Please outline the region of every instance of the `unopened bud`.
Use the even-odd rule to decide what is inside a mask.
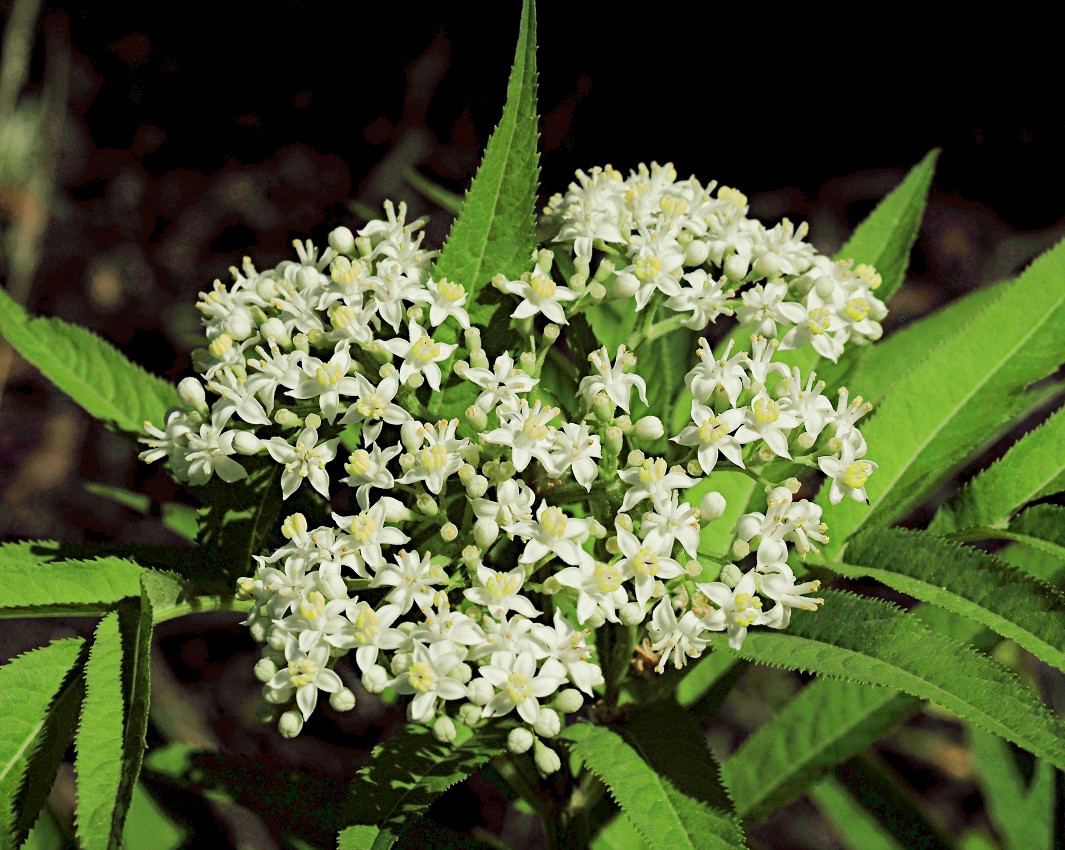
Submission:
[[[416,452],[422,446],[424,429],[421,423],[415,420],[409,420],[402,423],[400,434],[402,443],[408,452]]]
[[[608,281],[615,273],[616,267],[613,261],[609,258],[604,258],[600,263],[594,275],[594,281],[606,285]]]
[[[813,447],[815,440],[814,436],[807,432],[805,432],[796,439],[796,444],[800,449],[807,450]]]
[[[620,553],[620,543],[617,536],[610,536],[606,542],[606,550],[611,555],[616,555]]]
[[[329,699],[329,703],[332,709],[338,712],[346,712],[352,710],[356,704],[356,697],[352,690],[345,687],[332,694]]]
[[[558,338],[560,334],[560,329],[558,325],[554,323],[548,323],[543,330],[543,339],[549,344],[555,342]]]
[[[523,351],[519,357],[519,365],[525,372],[530,373],[534,371],[536,363],[536,357],[531,351]]]
[[[735,557],[739,558],[743,558],[750,554],[750,546],[748,542],[738,539],[733,543],[732,551]]]
[[[628,626],[634,626],[644,621],[645,613],[643,608],[639,603],[630,601],[622,606],[619,611],[620,618],[623,623]]]
[[[592,409],[596,417],[602,422],[608,422],[612,421],[615,410],[615,405],[612,399],[604,392],[599,392],[592,398]]]
[[[486,430],[488,424],[486,412],[476,405],[471,405],[465,409],[464,415],[467,423],[474,431],[479,433]]]
[[[335,251],[340,254],[349,254],[353,252],[355,248],[355,237],[351,230],[343,225],[332,230],[328,237],[328,244]]]
[[[459,719],[467,726],[473,726],[482,718],[483,710],[480,706],[470,702],[466,702],[461,705],[458,710]]]
[[[720,573],[719,580],[725,584],[730,588],[735,588],[744,575],[742,571],[735,564],[729,563],[723,566]]]
[[[656,440],[660,438],[664,435],[664,427],[660,418],[656,416],[650,415],[641,418],[635,424],[635,435],[639,438],[645,440]]]
[[[605,615],[602,610],[597,608],[586,621],[592,629],[597,629],[604,625],[606,621]]]
[[[611,287],[611,294],[613,298],[622,299],[632,297],[636,294],[640,287],[640,281],[631,273],[626,272],[617,275]]]
[[[276,707],[267,703],[261,703],[256,709],[256,721],[262,724],[268,724],[276,722],[278,715],[278,711]]]
[[[747,274],[749,267],[749,259],[737,254],[733,254],[726,259],[724,266],[725,275],[729,280],[734,282],[742,280]]]
[[[265,684],[271,680],[277,672],[277,666],[275,662],[269,658],[263,657],[258,660],[254,667],[254,674],[257,680]]]
[[[685,265],[690,267],[702,265],[707,259],[709,255],[709,247],[706,242],[699,240],[692,240],[688,245],[685,251]]]
[[[302,730],[304,724],[304,720],[300,712],[296,710],[290,710],[283,713],[279,719],[278,724],[278,730],[283,737],[290,739],[297,737]]]
[[[252,433],[250,431],[238,430],[234,436],[233,441],[233,446],[237,453],[247,456],[252,456],[257,454],[262,450],[263,446],[262,441]]]
[[[605,287],[600,282],[593,282],[588,288],[588,296],[593,303],[597,303],[602,301],[606,298],[607,292]]]
[[[545,777],[555,773],[561,768],[561,760],[557,753],[552,749],[537,741],[534,747],[534,762],[538,771]]]
[[[458,527],[453,522],[448,522],[441,527],[440,531],[440,535],[444,542],[452,542],[457,538],[459,531]]]
[[[572,688],[568,688],[557,693],[551,704],[554,709],[560,713],[567,715],[572,714],[580,710],[584,702],[584,698],[578,690]]]
[[[483,348],[475,348],[470,351],[470,362],[473,367],[483,369],[489,368],[489,362],[487,354]]]
[[[489,485],[488,479],[482,475],[474,475],[467,486],[467,495],[474,499],[483,497],[486,492]]]
[[[282,408],[275,412],[274,417],[274,421],[283,428],[289,428],[298,427],[301,423],[300,418],[294,413],[288,409]]]
[[[479,562],[480,558],[480,551],[476,546],[468,545],[462,549],[461,556],[460,556],[462,560],[466,565],[471,567]]]
[[[472,678],[472,668],[464,662],[459,662],[452,670],[449,674],[450,677],[455,679],[462,684],[468,683]]]
[[[296,334],[293,338],[293,346],[297,349],[305,353],[309,353],[310,345],[307,335],[301,332]]]
[[[416,507],[419,512],[426,516],[435,516],[439,511],[439,506],[435,498],[430,493],[421,493],[416,500]]]
[[[396,652],[393,656],[390,666],[393,674],[397,676],[401,675],[409,670],[412,665],[412,655],[407,652]]]
[[[547,738],[555,737],[561,730],[561,721],[557,712],[550,708],[541,708],[533,729],[540,737]]]
[[[709,491],[702,498],[700,502],[700,519],[704,524],[717,519],[723,515],[727,507],[726,501],[720,492],[714,491]]]
[[[468,686],[468,693],[470,701],[478,705],[486,705],[494,697],[495,691],[494,686],[486,679],[482,678],[478,678],[471,681]]]
[[[603,443],[603,447],[606,453],[616,456],[622,451],[624,443],[624,438],[621,429],[616,426],[610,426],[605,431]]]
[[[828,299],[832,296],[835,289],[835,284],[830,276],[826,275],[817,279],[814,288],[818,296],[823,299]]]
[[[511,730],[507,738],[507,748],[509,752],[515,755],[525,753],[533,746],[535,739],[531,731],[525,727],[518,727]]]
[[[544,594],[550,595],[554,595],[562,591],[563,587],[559,581],[553,576],[548,576],[542,584],[542,590]]]
[[[442,715],[435,720],[432,727],[432,732],[437,741],[444,743],[450,743],[454,741],[457,734],[457,730],[454,721],[446,715]]]
[[[388,685],[390,678],[385,668],[380,665],[375,664],[368,668],[362,675],[361,682],[363,689],[372,694],[378,694],[385,690]]]
[[[702,467],[700,463],[696,458],[688,462],[686,468],[689,475],[698,476],[702,474]]]
[[[497,540],[499,533],[499,527],[495,521],[487,518],[478,519],[474,526],[474,539],[478,547],[486,551]]]
[[[291,344],[291,339],[282,321],[276,317],[272,317],[263,322],[259,330],[265,340],[275,342],[280,346],[287,346]]]
[[[178,394],[183,404],[206,415],[209,409],[206,403],[205,392],[204,388],[200,381],[193,377],[187,377],[180,382],[178,386]]]
[[[615,419],[614,423],[624,434],[628,434],[633,429],[633,425],[630,415],[624,414]]]

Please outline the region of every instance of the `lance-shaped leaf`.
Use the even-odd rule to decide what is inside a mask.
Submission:
[[[280,485],[281,465],[265,462],[251,469],[241,487],[234,487],[214,478],[200,491],[205,505],[199,512],[199,531],[196,541],[202,548],[227,560],[228,564],[221,565],[233,576],[245,575],[253,571],[252,557],[262,551],[270,535],[276,533],[277,520],[283,503]]]
[[[47,646],[24,653],[0,667],[0,850],[18,847],[30,828],[54,780],[55,772],[71,731],[71,708],[78,696],[78,666],[84,642],[78,637],[53,642]]]
[[[999,738],[977,728],[969,728],[968,740],[989,816],[1004,838],[1007,850],[1051,850],[1054,846],[1054,827],[1055,783],[1053,766],[1042,760],[1037,760],[1031,782],[1027,788],[1008,744]]]
[[[905,850],[879,818],[859,803],[843,784],[833,777],[827,777],[811,790],[810,796],[817,807],[830,823],[846,850]]]
[[[507,98],[502,118],[489,140],[483,159],[433,270],[434,278],[444,277],[464,285],[469,295],[471,321],[484,325],[489,320],[497,304],[490,303],[495,291],[483,287],[495,274],[504,274],[513,279],[532,267],[531,256],[536,247],[535,210],[539,171],[537,116],[536,25],[534,0],[524,0],[515,58],[507,89]]]
[[[1059,331],[1065,321],[1065,241],[1040,257],[957,335],[949,338],[911,371],[861,430],[881,467],[871,476],[867,489],[871,507],[846,499],[838,505],[829,505],[827,485],[817,499],[825,507],[824,520],[831,527],[832,540],[825,548],[826,555],[838,556],[847,540],[865,524],[888,525],[919,503],[952,469],[1029,405],[1023,389],[1056,369],[1065,359],[1065,336]]]
[[[1008,531],[1005,537],[1049,556],[1055,563],[1055,571],[1065,567],[1065,507],[1051,504],[1044,504],[1031,507],[1023,511],[1010,523]]]
[[[152,618],[151,607],[145,594],[105,616],[97,626],[85,671],[86,692],[75,742],[76,753],[75,764],[78,800],[75,816],[76,833],[83,850],[119,850],[126,816],[143,759],[149,700],[149,661]]]
[[[361,770],[349,789],[348,802],[341,817],[343,822],[352,824],[339,833],[338,850],[387,850],[422,816],[430,803],[449,788],[467,778],[493,757],[505,751],[508,727],[497,724],[473,733],[467,727],[458,726],[459,735],[452,744],[440,744],[424,726],[407,724],[389,740],[375,747],[370,760]]]
[[[1059,765],[1065,765],[1065,728],[1012,672],[970,646],[929,630],[919,619],[887,603],[832,590],[824,592],[826,613],[796,613],[786,632],[774,633],[769,630],[752,630],[737,655],[758,663],[811,672],[824,676],[892,688],[938,703],[977,724]],[[725,635],[717,634],[711,639],[715,651],[730,651]]]
[[[1061,408],[1044,422],[1013,444],[1002,458],[977,475],[939,510],[929,525],[929,530],[942,534],[957,530],[981,526],[1004,527],[1014,513],[1028,503],[1065,489],[1065,408]]]
[[[847,549],[848,563],[830,562],[828,568],[848,577],[870,576],[901,592],[967,617],[1014,641],[1044,661],[1060,669],[1065,669],[1065,593],[1022,572],[993,556],[923,532],[900,529],[869,529],[856,537]]]
[[[116,557],[106,557],[89,560],[64,560],[48,553],[56,544],[45,541],[37,543],[19,543],[0,546],[0,617],[55,614],[97,613],[127,597],[139,596],[142,568],[134,562]]]
[[[697,797],[679,789],[673,782],[655,771],[621,735],[605,727],[583,723],[569,726],[559,735],[576,758],[604,784],[624,814],[652,850],[677,850],[682,847],[691,850],[731,850],[745,846],[735,824],[719,810],[715,810]]]
[[[4,291],[0,289],[0,333],[16,351],[92,416],[130,434],[143,435],[144,422],[162,423],[167,409],[180,404],[175,387],[132,362],[115,347],[87,329],[53,318],[32,318]]]

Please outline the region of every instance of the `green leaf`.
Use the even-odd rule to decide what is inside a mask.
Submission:
[[[757,729],[722,766],[722,775],[733,797],[738,814],[745,820],[759,821],[802,793],[822,775],[881,737],[904,717],[915,710],[920,701],[896,691],[847,681],[818,680],[802,690],[780,710],[773,720]]]
[[[132,562],[118,557],[106,557],[83,561],[61,560],[47,553],[47,548],[57,545],[47,541],[36,543],[6,544],[0,547],[0,617],[23,616],[31,611],[36,617],[47,614],[96,613],[126,597],[139,596],[142,567]]]
[[[611,795],[650,848],[708,850],[744,847],[742,836],[731,819],[681,790],[668,779],[658,773],[617,733],[605,727],[582,723],[567,727],[559,737],[568,744],[573,755],[606,786]]]
[[[123,834],[123,847],[139,850],[178,850],[183,844],[187,831],[179,826],[158,806],[142,783],[137,783],[134,791]]]
[[[461,210],[463,199],[458,195],[440,186],[424,176],[414,168],[409,168],[403,173],[404,178],[411,187],[423,195],[429,200],[444,210],[453,214],[458,214]]]
[[[590,850],[646,850],[646,845],[628,819],[623,816],[619,815],[611,819],[596,835],[590,844]]]
[[[451,744],[439,744],[425,726],[407,724],[388,740],[374,748],[370,761],[360,770],[350,789],[342,820],[353,825],[341,830],[338,841],[339,850],[387,850],[422,816],[430,803],[447,789],[467,778],[494,756],[505,751],[508,728],[498,723],[474,733],[459,725],[459,737]]]
[[[880,468],[869,478],[868,491],[871,508],[847,499],[837,505],[828,505],[828,487],[823,487],[817,501],[825,508],[824,519],[831,529],[832,540],[824,549],[827,556],[839,556],[846,541],[866,523],[889,524],[914,507],[967,456],[1029,405],[1023,388],[1058,368],[1065,359],[1065,336],[1059,332],[1065,320],[1065,241],[1041,256],[958,334],[945,340],[926,360],[911,369],[892,394],[861,429]]]
[[[129,360],[116,348],[89,330],[54,318],[32,318],[4,291],[0,289],[0,333],[17,352],[92,416],[118,429],[134,435],[143,435],[145,421],[162,424],[167,409],[180,404],[176,389],[169,383],[151,374]]]
[[[498,293],[483,286],[495,275],[502,273],[513,279],[530,269],[537,242],[535,219],[539,169],[537,117],[536,18],[534,0],[524,0],[514,63],[507,86],[507,99],[501,120],[488,142],[482,162],[433,268],[433,278],[445,277],[466,286],[471,320],[482,325],[489,320],[495,308],[491,302]]]
[[[847,551],[848,563],[832,562],[826,566],[846,577],[870,576],[901,592],[967,617],[1014,641],[1040,659],[1065,671],[1065,593],[1022,572],[993,556],[923,532],[900,529],[868,529],[853,540]]]
[[[940,534],[979,526],[1004,527],[1015,512],[1028,503],[1065,489],[1065,406],[1036,428],[1014,443],[1002,458],[976,476],[938,511],[929,525],[929,530]]]
[[[189,506],[171,502],[161,504],[162,523],[171,531],[189,541],[195,541],[197,529],[197,513],[195,508]],[[139,514],[150,515],[152,503],[148,496],[97,482],[88,482],[84,486],[87,491],[102,498],[116,502]]]
[[[605,346],[613,354],[622,343],[626,342],[636,325],[638,316],[633,298],[606,301],[588,308],[583,313],[599,345]],[[590,350],[600,346],[592,345]]]
[[[748,633],[739,656],[758,663],[811,672],[824,676],[893,688],[936,702],[978,725],[1012,741],[1059,766],[1065,764],[1065,729],[1028,688],[1010,671],[968,645],[932,631],[917,618],[887,603],[832,590],[825,592],[825,607],[820,613],[796,612],[786,633],[760,629]],[[725,634],[714,634],[712,642],[715,651],[730,651]]]
[[[277,463],[265,463],[249,470],[249,475],[238,488],[214,478],[200,491],[204,504],[199,513],[199,531],[196,542],[204,549],[229,561],[228,570],[233,577],[252,573],[252,557],[262,551],[269,536],[275,532],[283,501],[279,483],[281,468]]]
[[[940,149],[934,149],[915,165],[900,184],[881,201],[870,215],[856,229],[849,240],[837,253],[836,257],[874,265],[883,281],[875,294],[886,303],[903,283],[911,251],[919,230]]]
[[[1022,545],[1036,549],[1056,559],[1058,569],[1065,567],[1065,507],[1049,504],[1032,506],[1021,513],[1010,523],[1009,530]]]
[[[810,796],[817,807],[830,823],[846,850],[905,850],[877,817],[858,802],[842,784],[830,776],[811,789]]]
[[[52,784],[61,755],[56,748],[64,748],[71,728],[67,723],[72,703],[77,697],[77,669],[84,642],[78,637],[53,642],[47,646],[24,653],[0,667],[0,849],[7,850],[18,845],[28,832]]]
[[[1030,785],[1026,787],[1008,744],[996,736],[971,726],[968,730],[969,744],[989,816],[1005,840],[1006,850],[1051,850],[1054,846],[1054,815],[1055,793],[1054,767],[1044,760],[1036,760],[1035,769]]]
[[[78,803],[75,816],[76,833],[84,850],[119,850],[124,825],[143,757],[148,716],[151,609],[147,596],[106,615],[98,624],[85,670],[86,692],[75,742]]]

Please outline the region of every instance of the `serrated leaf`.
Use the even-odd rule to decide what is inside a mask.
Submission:
[[[735,825],[698,799],[681,791],[669,780],[659,774],[617,733],[605,727],[582,723],[567,727],[558,738],[567,743],[572,754],[604,784],[625,815],[651,849],[672,850],[687,848],[694,850],[712,850],[743,847],[742,838],[737,844]]]
[[[958,464],[1028,404],[1023,389],[1056,369],[1065,359],[1065,336],[1059,332],[1065,320],[1065,241],[1041,256],[960,332],[946,341],[912,369],[861,429],[880,468],[871,476],[867,488],[871,508],[847,499],[837,505],[829,505],[827,486],[817,495],[833,538],[824,550],[827,556],[838,556],[847,540],[865,524],[888,525],[919,503]]]
[[[494,275],[502,273],[513,279],[532,268],[532,254],[536,246],[535,207],[538,188],[539,164],[537,119],[536,18],[534,0],[524,0],[515,58],[507,89],[507,99],[501,120],[490,138],[482,161],[433,269],[433,277],[444,277],[464,285],[469,295],[468,305],[472,321],[484,325],[496,307],[486,296],[495,296],[495,291],[483,287]]]
[[[1061,408],[1040,425],[1015,442],[1002,458],[977,475],[939,510],[929,525],[929,530],[941,534],[977,526],[1004,527],[1012,516],[1026,504],[1065,489],[1065,408]]]
[[[905,850],[880,820],[858,802],[844,786],[832,776],[823,780],[810,791],[810,797],[822,814],[830,823],[846,850]]]
[[[350,789],[342,820],[353,825],[341,830],[338,840],[338,850],[386,850],[394,845],[410,825],[423,815],[427,806],[444,791],[467,778],[494,756],[505,751],[508,728],[499,723],[473,733],[466,727],[459,727],[460,736],[451,744],[439,744],[425,726],[406,724],[390,739],[374,748],[370,761],[360,770]]]
[[[145,420],[158,424],[164,420],[167,409],[180,405],[176,387],[151,374],[127,358],[115,347],[87,329],[53,318],[31,318],[21,306],[4,291],[0,289],[0,333],[17,352],[92,416],[130,434],[142,435]]]
[[[750,631],[738,655],[751,661],[841,679],[892,688],[936,702],[985,729],[994,732],[1059,765],[1065,765],[1065,728],[1012,672],[970,646],[934,632],[916,618],[887,603],[831,590],[824,592],[825,608],[819,613],[796,613],[786,632],[772,633],[770,629]],[[713,650],[732,652],[723,633],[712,637]]]
[[[913,697],[885,688],[850,682],[821,680],[806,687],[787,703],[770,722],[758,728],[722,766],[722,776],[734,799],[737,813],[745,820],[758,821],[803,792],[819,777],[883,735],[920,704]]]
[[[1012,640],[1047,663],[1065,671],[1065,594],[1012,567],[994,556],[949,541],[926,532],[898,529],[868,529],[856,537],[847,548],[848,563],[830,562],[827,567],[847,577],[872,577],[905,594],[967,617]]]
[[[1005,840],[1006,850],[1051,850],[1054,846],[1054,825],[1055,783],[1053,766],[1043,760],[1036,760],[1035,769],[1030,785],[1026,786],[1007,743],[996,736],[971,726],[968,730],[969,747],[974,759],[977,775],[989,816]]]
[[[23,616],[31,610],[36,617],[50,613],[95,613],[127,597],[139,595],[141,567],[131,561],[115,557],[106,557],[84,561],[56,560],[54,556],[34,553],[34,546],[47,547],[56,545],[47,541],[39,543],[4,544],[0,549],[0,616]]]
[[[85,672],[86,693],[75,743],[76,751],[75,766],[78,801],[75,816],[76,833],[83,850],[116,850],[120,847],[123,828],[144,753],[149,701],[149,661],[151,630],[151,607],[145,595],[102,618],[97,627]]]
[[[59,757],[54,758],[57,740],[62,737],[63,721],[69,709],[69,698],[64,695],[68,685],[77,680],[76,668],[81,657],[84,641],[78,637],[54,641],[48,645],[22,654],[0,667],[0,849],[7,850],[19,844],[32,824],[53,780]],[[32,775],[44,789],[28,787],[27,781]],[[47,763],[51,763],[51,774],[47,776]]]
[[[608,822],[595,836],[589,846],[591,850],[646,850],[646,845],[628,819],[621,815],[617,815]]]
[[[1065,507],[1049,504],[1032,506],[1020,513],[1009,525],[1010,538],[1027,547],[1035,549],[1053,559],[1056,564],[1055,569],[1065,568]]]
[[[277,463],[265,463],[249,470],[249,475],[238,488],[213,478],[200,492],[205,506],[199,511],[199,530],[196,541],[203,549],[220,555],[229,561],[228,570],[234,577],[249,574],[253,570],[252,557],[262,551],[269,536],[274,533],[283,502],[279,483],[281,468]]]

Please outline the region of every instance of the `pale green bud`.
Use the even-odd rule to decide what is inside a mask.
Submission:
[[[702,498],[700,504],[700,519],[704,524],[715,520],[722,516],[726,509],[726,501],[720,492],[714,491],[709,491]]]
[[[457,734],[457,730],[454,721],[446,715],[442,715],[435,720],[432,728],[432,732],[437,741],[444,743],[450,743],[454,741]]]
[[[533,729],[540,737],[547,738],[555,737],[561,730],[561,722],[558,713],[554,710],[550,708],[541,708]]]
[[[374,694],[378,694],[385,690],[388,685],[390,678],[385,668],[380,665],[375,664],[366,670],[363,674],[361,680],[362,687],[369,693]]]
[[[475,704],[483,706],[490,702],[495,693],[495,689],[487,679],[482,678],[478,678],[471,681],[468,686],[468,690],[469,700]]]
[[[525,727],[518,727],[511,730],[507,738],[507,748],[509,752],[515,755],[525,753],[533,746],[535,739],[531,731]]]
[[[304,720],[301,713],[296,710],[290,710],[283,713],[278,722],[278,730],[283,737],[290,739],[297,737],[302,730],[304,724]]]
[[[178,386],[178,394],[183,404],[206,415],[209,411],[205,396],[205,391],[203,386],[199,380],[193,377],[187,377],[180,382]]]
[[[328,237],[328,244],[335,251],[340,254],[350,254],[354,252],[355,248],[355,237],[351,230],[343,225],[332,230]]]
[[[263,445],[261,440],[249,431],[238,430],[234,436],[233,441],[233,446],[237,453],[247,456],[252,456],[257,454],[262,451]]]
[[[719,578],[720,581],[730,588],[735,588],[744,575],[742,571],[734,564],[728,563],[723,566]]]
[[[350,689],[345,687],[330,695],[329,702],[332,709],[338,712],[344,712],[352,710],[355,706],[356,702],[356,698],[354,693]]]
[[[538,771],[545,777],[553,774],[559,770],[561,766],[561,760],[557,753],[552,749],[537,741],[534,747],[534,762]]]
[[[580,709],[584,702],[584,696],[577,690],[572,688],[568,688],[559,692],[552,701],[552,706],[559,712],[566,715],[574,713]]]
[[[256,662],[254,669],[254,675],[260,682],[265,683],[269,682],[277,672],[277,666],[275,662],[269,658],[263,657]]]
[[[649,415],[641,418],[635,424],[635,435],[639,438],[645,440],[656,440],[660,438],[664,435],[664,427],[660,417]]]

